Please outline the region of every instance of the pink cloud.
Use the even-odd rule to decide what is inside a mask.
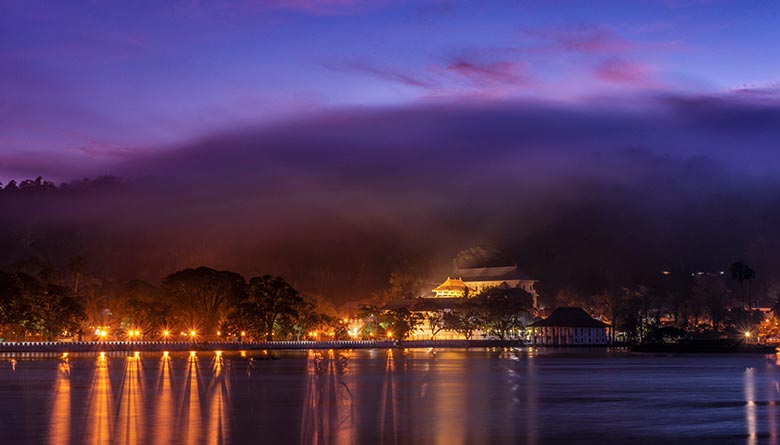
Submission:
[[[434,98],[449,97],[490,99],[510,96],[518,92],[518,88],[534,84],[526,72],[526,64],[505,60],[485,62],[473,58],[459,57],[440,63],[435,63],[425,67],[407,70],[359,61],[338,64],[326,63],[325,66],[331,69],[353,71],[365,74],[377,79],[415,88],[422,92],[422,98]]]
[[[458,59],[449,64],[446,68],[447,71],[472,82],[476,84],[499,83],[512,84],[526,84],[530,81],[525,74],[525,66],[519,63],[508,61],[504,61],[489,63],[483,63],[462,59]]]
[[[603,81],[613,83],[649,86],[655,84],[653,77],[653,69],[648,65],[619,58],[611,58],[606,60],[597,66],[594,71],[595,77]]]
[[[575,24],[552,30],[526,30],[522,32],[526,35],[545,41],[546,45],[535,50],[560,50],[587,53],[615,53],[624,52],[636,49],[638,45],[634,42],[623,38],[610,29],[600,26],[584,24]]]

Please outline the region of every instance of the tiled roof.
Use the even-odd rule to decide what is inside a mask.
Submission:
[[[439,291],[455,291],[464,292],[467,286],[461,279],[454,279],[448,277],[446,281],[434,289],[433,290],[434,292]]]
[[[590,327],[608,327],[609,325],[604,323],[589,316],[583,309],[576,307],[562,307],[557,309],[547,318],[536,322],[529,325],[529,327],[575,327],[579,328]]]
[[[456,269],[452,275],[461,278],[464,282],[487,281],[527,280],[530,281],[535,281],[519,271],[517,266],[504,266],[500,267],[489,267]]]

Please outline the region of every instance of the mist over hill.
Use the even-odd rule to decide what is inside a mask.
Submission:
[[[30,184],[20,190],[0,190],[0,262],[5,269],[28,257],[48,260],[63,271],[69,257],[85,256],[90,275],[120,281],[137,278],[155,281],[176,270],[201,265],[237,271],[248,276],[268,273],[283,276],[301,290],[325,295],[336,302],[363,298],[385,289],[391,271],[412,268],[431,280],[445,276],[460,249],[489,244],[500,252],[493,262],[516,264],[540,281],[541,292],[548,296],[565,287],[593,293],[605,287],[651,284],[664,269],[680,274],[726,270],[736,259],[748,262],[758,272],[757,293],[773,293],[780,280],[777,255],[780,232],[780,187],[770,160],[780,135],[780,107],[771,102],[715,97],[664,97],[647,98],[643,105],[629,107],[613,99],[574,104],[508,103],[488,105],[431,105],[382,109],[340,109],[256,128],[243,128],[133,158],[115,165],[108,177],[68,182],[58,187]]]

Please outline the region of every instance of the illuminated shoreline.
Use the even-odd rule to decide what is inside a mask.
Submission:
[[[37,352],[43,353],[88,352],[104,352],[163,351],[180,352],[195,351],[285,350],[334,349],[355,349],[437,347],[463,348],[474,347],[520,347],[525,346],[523,342],[518,340],[507,341],[493,340],[410,340],[406,341],[284,341],[262,342],[204,342],[198,343],[176,342],[14,342],[0,343],[0,353]]]

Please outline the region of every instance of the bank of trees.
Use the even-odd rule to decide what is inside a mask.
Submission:
[[[346,330],[343,321],[324,305],[322,310],[313,298],[305,298],[282,278],[266,275],[245,280],[240,274],[203,267],[182,270],[167,276],[159,286],[142,280],[132,280],[117,287],[98,282],[84,283],[84,264],[80,260],[78,271],[71,270],[70,278],[59,278],[45,266],[36,268],[26,264],[18,267],[32,272],[0,272],[0,338],[7,340],[50,340],[67,337],[82,340],[174,340],[199,341],[231,338],[235,340],[272,340],[276,338],[303,339],[313,330],[344,336]]]
[[[583,308],[594,316],[612,323],[616,331],[624,333],[627,341],[644,341],[663,325],[676,327],[688,332],[734,333],[749,330],[761,321],[762,315],[752,309],[750,292],[745,290],[745,284],[755,277],[755,272],[743,262],[735,262],[731,269],[731,276],[738,287],[737,292],[730,290],[728,276],[725,272],[713,273],[678,274],[664,273],[651,286],[642,285],[627,287],[608,288],[594,295],[583,295],[571,289],[564,289],[556,295],[553,306],[575,306]]]
[[[82,324],[86,317],[82,299],[68,288],[57,284],[42,281],[37,277],[23,273],[9,273],[0,271],[0,337],[17,340],[33,339],[40,340],[52,340],[62,335],[79,336],[83,333]]]

